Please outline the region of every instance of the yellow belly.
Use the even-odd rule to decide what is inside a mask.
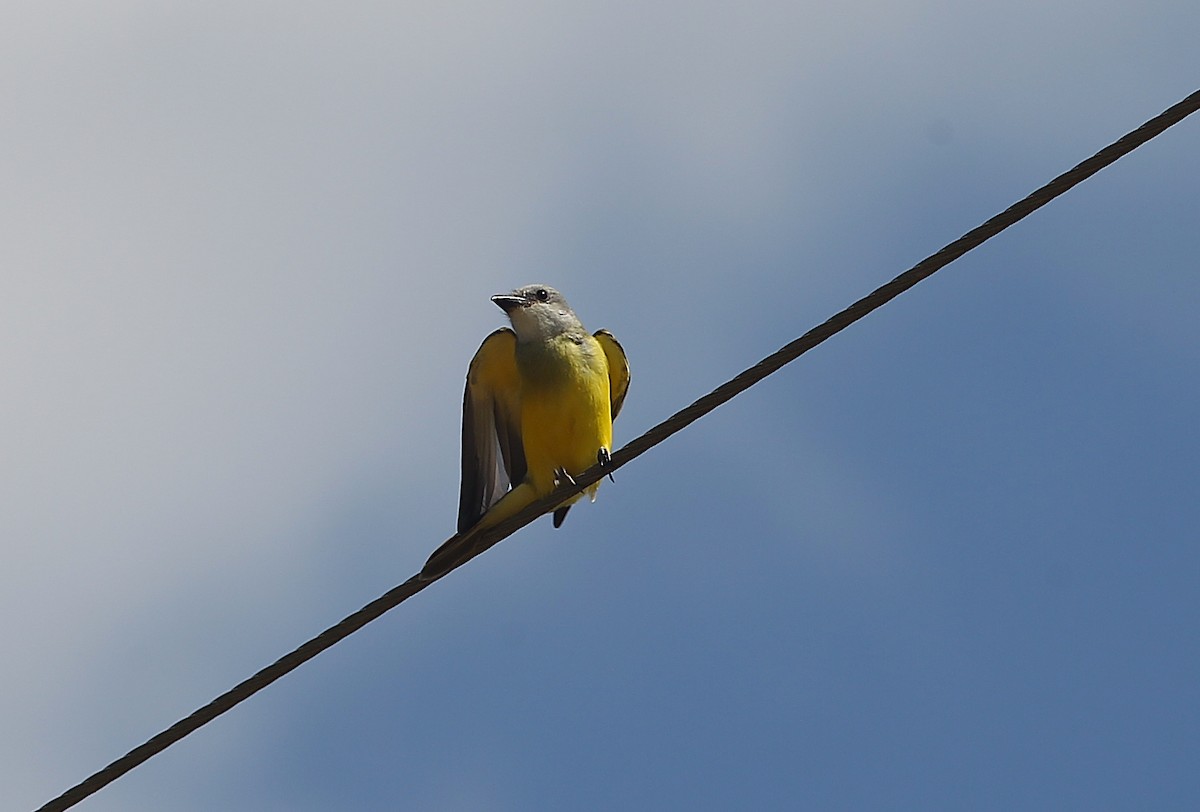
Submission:
[[[611,449],[612,429],[609,376],[603,354],[598,347],[571,343],[558,347],[559,351],[545,358],[538,358],[536,374],[522,374],[521,427],[528,472],[527,479],[539,496],[554,490],[556,469],[564,469],[572,475],[581,473],[596,463],[599,448]],[[596,486],[588,490],[594,496]]]

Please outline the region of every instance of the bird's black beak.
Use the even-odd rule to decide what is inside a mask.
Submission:
[[[527,300],[522,296],[515,294],[499,294],[491,297],[491,301],[497,305],[507,313],[510,313],[519,308],[527,304]]]

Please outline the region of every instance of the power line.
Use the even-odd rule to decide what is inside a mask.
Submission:
[[[494,527],[477,534],[473,548],[453,568],[457,568],[612,471],[619,468],[907,290],[976,247],[1200,109],[1200,89],[945,247],[659,424],[614,453],[607,467],[594,466],[576,479]],[[415,575],[147,741],[39,808],[36,812],[61,812],[71,807],[411,597],[435,581],[421,581]]]

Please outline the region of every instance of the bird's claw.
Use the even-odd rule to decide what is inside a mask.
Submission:
[[[611,456],[609,450],[601,446],[597,454],[597,461],[602,468],[607,468],[611,462]],[[606,474],[610,480],[615,483],[615,479],[610,471]]]
[[[566,483],[572,486],[576,486],[576,482],[574,479],[565,468],[561,467],[554,470],[554,484],[556,488],[561,486]]]

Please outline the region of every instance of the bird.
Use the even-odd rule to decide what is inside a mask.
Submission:
[[[428,581],[444,575],[466,556],[478,531],[494,526],[557,488],[597,463],[608,464],[612,449],[612,423],[621,410],[631,378],[626,352],[611,333],[605,330],[588,333],[561,293],[546,284],[530,284],[491,298],[506,314],[512,326],[499,328],[485,339],[469,365],[463,401],[460,498],[456,534],[430,555],[419,576]],[[560,527],[579,494],[553,509],[553,527]],[[599,485],[598,481],[585,489],[593,502]]]

